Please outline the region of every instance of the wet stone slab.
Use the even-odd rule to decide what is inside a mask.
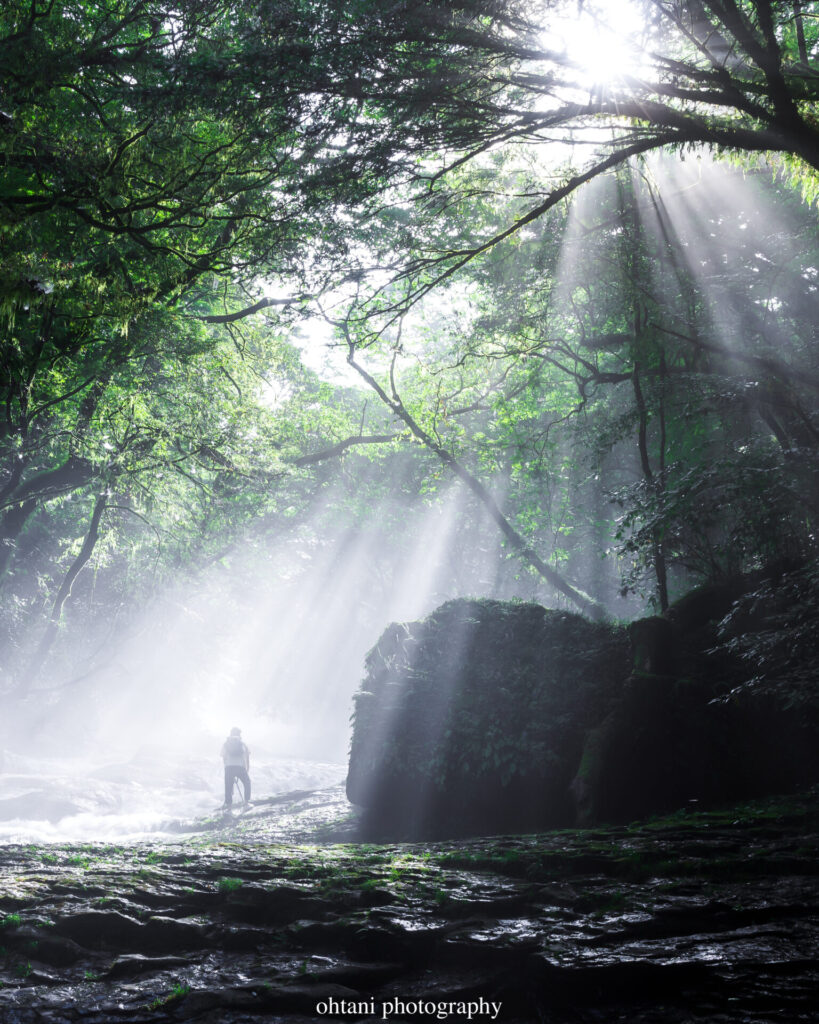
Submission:
[[[617,828],[418,844],[326,843],[326,836],[355,837],[354,825],[333,793],[299,793],[231,823],[182,823],[177,843],[0,847],[0,1020],[5,1024],[61,1024],[171,1020],[250,1024],[255,1021],[380,1020],[382,1005],[396,999],[431,1003],[502,1002],[499,1020],[516,1024],[547,1019],[552,1024],[683,1022],[806,1022],[812,1019],[819,944],[819,835],[816,795]],[[359,1006],[370,1001],[379,1013],[318,1013],[318,1006]],[[447,1019],[428,1014],[395,1011],[389,1020]]]

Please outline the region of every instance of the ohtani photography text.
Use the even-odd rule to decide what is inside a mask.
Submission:
[[[379,1001],[373,999],[360,1001],[329,998],[316,1003],[316,1012],[318,1016],[337,1017],[341,1016],[370,1017],[381,1020],[389,1020],[398,1016],[445,1020],[452,1018],[469,1021],[482,1018],[494,1021],[499,1017],[503,1002],[481,999],[469,1001],[438,1001],[430,999],[408,999],[396,998]]]

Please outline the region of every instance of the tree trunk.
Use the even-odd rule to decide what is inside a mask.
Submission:
[[[618,182],[621,208],[624,219],[628,216],[633,235],[630,241],[632,282],[635,291],[633,311],[634,319],[634,345],[632,382],[638,417],[638,448],[642,472],[647,485],[658,501],[662,501],[664,486],[664,475],[666,451],[666,431],[664,401],[663,396],[668,370],[664,352],[661,348],[659,373],[661,382],[659,456],[660,474],[657,478],[652,470],[648,448],[648,411],[640,380],[641,366],[641,355],[645,352],[647,341],[648,316],[637,296],[638,283],[650,276],[642,256],[643,231],[637,213],[637,200],[632,177],[629,177],[629,208],[621,178]],[[656,524],[652,529],[652,557],[657,587],[657,598],[661,612],[665,612],[669,606],[667,568],[662,531]]]
[[[107,493],[103,493],[97,498],[82,547],[65,575],[54,602],[46,629],[33,658],[18,687],[18,693],[35,681],[56,639],[64,605],[70,595],[73,584],[81,571],[90,559],[99,537],[100,520],[107,504]]]
[[[638,446],[643,474],[648,486],[660,498],[661,488],[651,468],[647,443],[647,430],[648,418],[647,409],[639,378],[639,363],[635,354],[634,370],[632,376],[633,386],[638,413]],[[666,561],[660,528],[655,526],[652,530],[652,553],[657,584],[657,594],[661,612],[666,611],[669,605]]]
[[[556,590],[565,596],[592,620],[600,621],[606,616],[603,608],[592,599],[575,588],[536,554],[505,516],[486,487],[428,434],[422,428],[403,405],[394,387],[391,398],[378,383],[355,359],[355,349],[351,342],[349,348],[348,363],[369,385],[395,414],[406,423],[412,433],[428,448],[478,497],[516,553]]]
[[[800,64],[808,65],[808,55],[804,30],[802,11],[803,4],[802,0],[795,0],[794,7],[794,18],[796,29],[799,58]]]
[[[36,499],[30,497],[27,501],[7,510],[0,520],[0,580],[4,576],[14,549],[15,542],[35,508],[37,503]]]

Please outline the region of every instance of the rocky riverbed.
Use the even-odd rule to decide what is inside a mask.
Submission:
[[[11,844],[0,847],[0,1019],[5,1024],[46,1024],[175,1021],[228,1022],[342,1020],[568,1022],[809,1022],[818,980],[819,795],[813,794],[705,813],[691,813],[629,826],[415,844],[361,842],[340,786],[273,796],[240,815],[215,815],[174,823],[174,837],[129,844]]]

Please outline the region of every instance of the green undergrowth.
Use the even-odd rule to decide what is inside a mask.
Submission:
[[[159,996],[146,1006],[146,1010],[154,1011],[166,1008],[180,1000],[190,992],[190,988],[188,985],[177,983],[171,992],[163,996]]]
[[[684,811],[628,825],[561,831],[526,837],[501,837],[454,844],[431,855],[440,867],[485,871],[516,878],[562,878],[594,872],[631,881],[641,881],[657,876],[692,876],[719,877],[725,874],[758,874],[763,866],[772,873],[804,856],[806,874],[819,870],[808,862],[817,853],[813,846],[796,847],[784,856],[777,848],[777,837],[786,826],[819,829],[819,794],[815,790],[806,794],[753,801],[725,808],[700,811]],[[755,835],[759,845],[752,855],[743,847],[721,856],[715,855],[706,840],[717,834],[721,828],[741,829]]]

